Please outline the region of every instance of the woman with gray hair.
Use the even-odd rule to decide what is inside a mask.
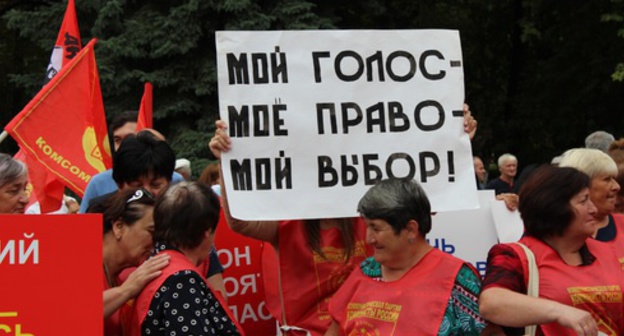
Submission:
[[[24,214],[29,198],[27,189],[28,183],[28,171],[25,164],[20,161],[14,159],[9,155],[0,152],[0,213],[13,214]]]
[[[374,255],[363,262],[349,277],[332,298],[329,305],[329,310],[333,323],[325,336],[338,335],[479,335],[485,327],[485,320],[479,315],[477,301],[480,291],[480,277],[476,270],[466,262],[432,247],[426,240],[426,235],[431,229],[430,203],[423,189],[416,181],[390,179],[381,181],[370,189],[359,202],[358,210],[367,225],[366,242],[374,248]]]
[[[559,165],[561,167],[570,167],[575,168],[588,175],[591,181],[589,192],[591,201],[593,202],[597,209],[594,217],[597,222],[597,230],[594,236],[595,239],[613,245],[619,258],[624,265],[624,223],[624,215],[616,213],[614,213],[617,195],[621,187],[616,180],[618,173],[617,165],[609,155],[597,149],[578,148],[569,150],[565,152]]]

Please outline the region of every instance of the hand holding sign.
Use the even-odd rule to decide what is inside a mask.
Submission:
[[[226,133],[227,126],[224,121],[220,120],[216,120],[216,127],[215,134],[210,141],[208,146],[212,153],[217,159],[221,160],[221,153],[229,151],[231,147],[231,141],[230,137]]]
[[[464,103],[463,105],[464,119],[464,131],[469,134],[470,141],[474,138],[477,130],[477,122],[473,117],[469,108],[468,104]]]

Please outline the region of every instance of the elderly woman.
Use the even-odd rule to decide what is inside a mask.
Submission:
[[[597,225],[597,230],[594,235],[596,240],[602,241],[614,246],[618,256],[624,266],[624,215],[614,213],[616,205],[617,195],[620,190],[620,186],[616,180],[618,173],[618,169],[616,164],[613,159],[601,151],[596,149],[578,148],[565,152],[559,165],[561,167],[570,167],[575,168],[588,175],[591,181],[589,191],[590,199],[597,209],[594,215]]]
[[[0,153],[0,214],[24,214],[29,199],[27,190],[28,180],[28,171],[25,165],[20,161],[14,159],[10,156],[6,154]]]
[[[480,286],[480,278],[476,270],[467,263],[430,246],[425,239],[431,228],[430,203],[423,189],[415,181],[399,180],[383,180],[369,190],[359,202],[358,209],[367,226],[366,242],[374,248],[374,256],[365,260],[349,277],[330,301],[329,309],[333,322],[326,335],[478,335],[486,325],[479,315],[477,302]]]
[[[156,279],[147,285],[137,298],[131,311],[127,312],[127,335],[242,335],[243,331],[233,318],[231,312],[218,293],[207,283],[198,267],[209,258],[219,217],[220,207],[219,200],[210,187],[202,183],[185,181],[171,186],[160,195],[154,210],[156,251],[156,256],[167,255],[171,258],[169,264]]]
[[[153,247],[152,234],[154,230],[153,215],[154,198],[146,191],[141,189],[128,189],[120,192],[111,198],[104,215],[103,258],[104,280],[104,291],[103,295],[104,309],[104,336],[121,335],[121,330],[119,309],[125,302],[136,297],[146,284],[160,274],[160,270],[168,264],[168,256],[161,256],[149,259],[128,276],[125,282],[121,285],[118,280],[119,275],[125,268],[137,266],[148,257]]]
[[[612,248],[591,238],[599,224],[595,219],[597,210],[591,200],[589,187],[590,181],[589,177],[575,169],[546,166],[538,169],[527,179],[520,192],[519,210],[525,226],[525,235],[519,242],[527,247],[534,256],[538,274],[530,274],[528,256],[519,244],[498,244],[489,251],[487,270],[480,299],[480,312],[487,320],[503,326],[507,335],[523,335],[525,326],[537,325],[537,333],[545,335],[604,335],[615,336],[624,334],[624,317],[622,297],[624,293],[624,273]],[[539,294],[527,296],[528,280],[531,275],[539,278]]]

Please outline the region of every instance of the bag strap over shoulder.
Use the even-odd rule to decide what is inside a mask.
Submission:
[[[513,243],[519,246],[523,249],[527,259],[528,267],[528,274],[527,295],[531,297],[539,297],[539,271],[535,259],[533,252],[525,245],[519,242]],[[525,334],[535,336],[537,329],[537,325],[531,325],[525,327]]]

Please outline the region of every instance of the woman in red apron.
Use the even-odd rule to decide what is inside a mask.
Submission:
[[[597,240],[610,244],[614,247],[621,264],[624,266],[624,214],[616,213],[616,203],[621,186],[616,180],[618,173],[618,169],[616,163],[610,156],[599,150],[586,148],[578,148],[567,151],[563,156],[559,166],[576,168],[589,176],[591,180],[589,190],[591,200],[597,208],[594,217],[597,223],[597,230],[593,237]]]
[[[618,261],[613,246],[591,239],[599,225],[595,217],[597,210],[590,197],[590,177],[574,168],[546,166],[537,169],[524,184],[519,194],[519,210],[525,226],[525,235],[519,240],[532,252],[528,255],[519,244],[498,244],[489,251],[487,270],[480,301],[481,314],[490,321],[503,326],[507,335],[523,335],[525,326],[537,325],[537,335],[588,335],[615,336],[624,334],[624,317],[622,297],[624,293],[624,273]],[[539,279],[538,294],[529,296],[527,283],[532,275]],[[533,254],[537,270],[529,271],[530,254]]]
[[[234,232],[269,243],[263,255],[263,277],[266,296],[265,300],[267,308],[280,324],[279,332],[288,335],[323,335],[331,323],[328,307],[329,300],[341,286],[352,271],[368,256],[372,255],[372,248],[366,245],[366,226],[361,218],[329,218],[312,220],[264,221],[242,221],[230,216],[225,187],[221,186],[221,191],[224,210],[228,223]],[[222,152],[230,150],[230,139],[226,131],[226,123],[220,119],[216,124],[217,128],[209,146],[215,157],[219,159]],[[470,113],[468,106],[464,103],[464,130],[472,138],[476,131],[476,122]]]
[[[480,286],[480,278],[476,270],[468,263],[432,247],[426,240],[426,235],[431,229],[430,203],[424,191],[416,181],[394,179],[381,181],[367,192],[357,205],[367,227],[366,242],[374,248],[374,256],[365,260],[351,275],[330,301],[329,310],[334,323],[326,335],[471,335],[478,336],[485,327],[485,322],[479,315],[477,302]]]
[[[220,201],[208,186],[202,183],[184,181],[173,185],[160,194],[154,209],[154,239],[156,247],[156,256],[168,256],[170,262],[153,281],[144,288],[133,303],[124,309],[123,315],[124,325],[124,335],[136,336],[145,335],[245,335],[219,292],[210,286],[199,267],[209,260],[220,211]]]
[[[122,284],[118,280],[120,274],[124,269],[137,266],[148,257],[153,247],[152,235],[154,230],[153,209],[155,201],[151,194],[145,190],[128,189],[119,192],[111,198],[104,213],[103,261],[104,279],[104,291],[103,295],[104,311],[104,336],[121,336],[120,313],[120,307],[129,300],[134,298],[148,282],[154,279],[168,262],[169,258],[165,256],[150,259],[137,268]]]

